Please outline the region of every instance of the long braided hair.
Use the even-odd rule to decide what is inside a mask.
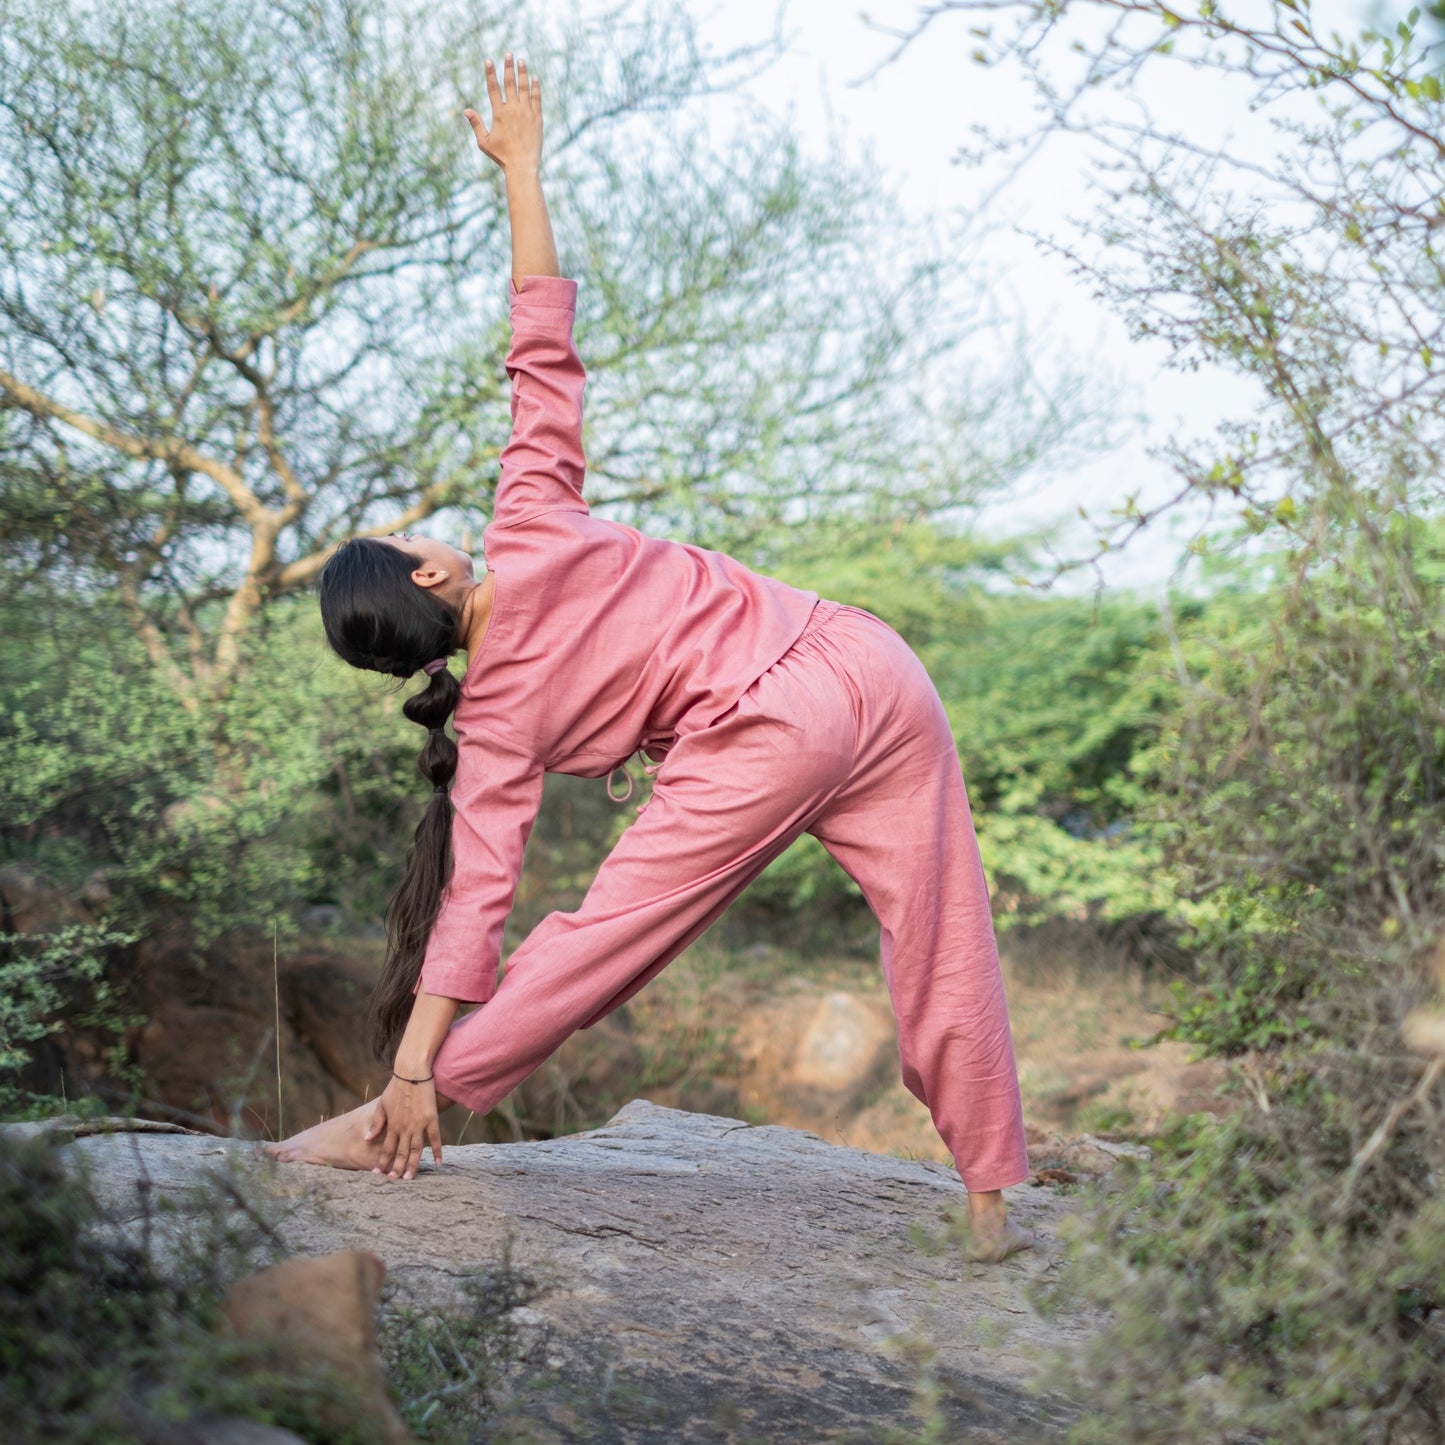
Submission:
[[[428,940],[452,874],[452,806],[449,789],[457,769],[458,749],[444,731],[460,697],[460,683],[447,668],[429,674],[425,688],[403,702],[403,715],[428,731],[418,759],[418,769],[434,788],[416,831],[407,871],[388,906],[386,964],[371,1001],[370,1044],[380,1060],[390,1062],[410,1014]],[[328,561],[319,579],[319,600],[325,634],[330,647],[349,665],[406,679],[463,647],[459,616],[450,606],[410,580],[421,559],[393,545],[372,539],[356,539],[343,544]]]

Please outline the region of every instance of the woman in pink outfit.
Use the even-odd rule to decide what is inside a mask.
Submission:
[[[492,127],[467,110],[480,148],[504,170],[513,244],[512,434],[504,452],[481,580],[468,556],[439,541],[406,534],[343,544],[321,577],[321,610],[330,645],[352,665],[428,681],[403,710],[428,731],[419,766],[434,787],[407,876],[391,906],[389,959],[376,1001],[375,1045],[394,1073],[380,1099],[274,1147],[278,1157],[414,1177],[426,1142],[441,1162],[438,1110],[447,1099],[486,1113],[572,1034],[614,1010],[700,935],[762,870],[804,831],[814,834],[859,885],[881,923],[883,967],[897,1017],[904,1082],[929,1107],[967,1188],[974,1257],[999,1260],[1031,1240],[1008,1220],[1001,1190],[1027,1177],[1019,1093],[986,888],[951,729],[925,670],[899,637],[874,617],[753,573],[731,558],[592,517],[583,496],[582,367],[571,338],[577,286],[561,278],[539,175],[542,132],[540,84],[508,55],[501,78],[487,65]],[[501,940],[546,771],[604,777],[640,749],[659,764],[652,798],[607,858],[577,912],[551,914],[517,949],[496,986]],[[459,680],[448,660],[464,649],[468,658]],[[457,1020],[460,1003],[484,1004]]]

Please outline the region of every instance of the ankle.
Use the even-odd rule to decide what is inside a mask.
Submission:
[[[977,1229],[996,1230],[1005,1226],[1007,1222],[1007,1207],[1001,1190],[969,1192],[967,1197],[968,1224]]]

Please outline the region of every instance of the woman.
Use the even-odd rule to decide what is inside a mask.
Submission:
[[[419,766],[435,787],[407,878],[392,905],[388,966],[378,993],[376,1043],[394,1073],[380,1099],[274,1147],[277,1157],[414,1177],[426,1142],[440,1163],[439,1096],[485,1113],[573,1033],[619,1006],[709,926],[744,887],[805,830],[814,834],[858,883],[882,924],[883,966],[898,1019],[904,1081],[930,1108],[967,1187],[973,1257],[999,1260],[1032,1240],[1008,1220],[1001,1189],[1027,1177],[1018,1086],[985,884],[953,739],[932,683],[901,639],[877,619],[753,573],[724,555],[656,539],[591,516],[582,495],[581,411],[584,373],[571,340],[576,284],[562,279],[539,175],[542,137],[541,85],[508,55],[500,82],[490,61],[485,72],[493,126],[466,110],[481,149],[504,171],[513,245],[512,417],[480,581],[469,557],[439,541],[410,535],[347,542],[327,565],[319,592],[328,641],[347,662],[399,677],[427,674],[426,689],[406,700],[405,715],[429,729]],[[639,749],[659,763],[653,797],[607,858],[578,911],[548,916],[511,957],[502,984],[494,985],[501,939],[546,770],[602,777]],[[468,659],[459,682],[447,660],[464,648]],[[461,1002],[485,1004],[457,1022]]]

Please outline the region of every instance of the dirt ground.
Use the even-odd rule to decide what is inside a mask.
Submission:
[[[635,1032],[657,1041],[662,1053],[693,1054],[696,1062],[682,1080],[647,1092],[656,1102],[736,1113],[753,1123],[775,1123],[808,1130],[831,1142],[902,1157],[948,1161],[925,1108],[904,1089],[898,1075],[895,1031],[879,970],[859,960],[799,963],[778,952],[758,949],[723,959],[697,954],[674,965],[635,1005]],[[1170,1114],[1219,1108],[1220,1065],[1195,1061],[1187,1046],[1172,1042],[1145,1045],[1163,1026],[1168,984],[1123,961],[1013,954],[1004,943],[1004,971],[1030,1144],[1039,1150],[1054,1139],[1088,1134],[1116,1138],[1148,1136]]]

